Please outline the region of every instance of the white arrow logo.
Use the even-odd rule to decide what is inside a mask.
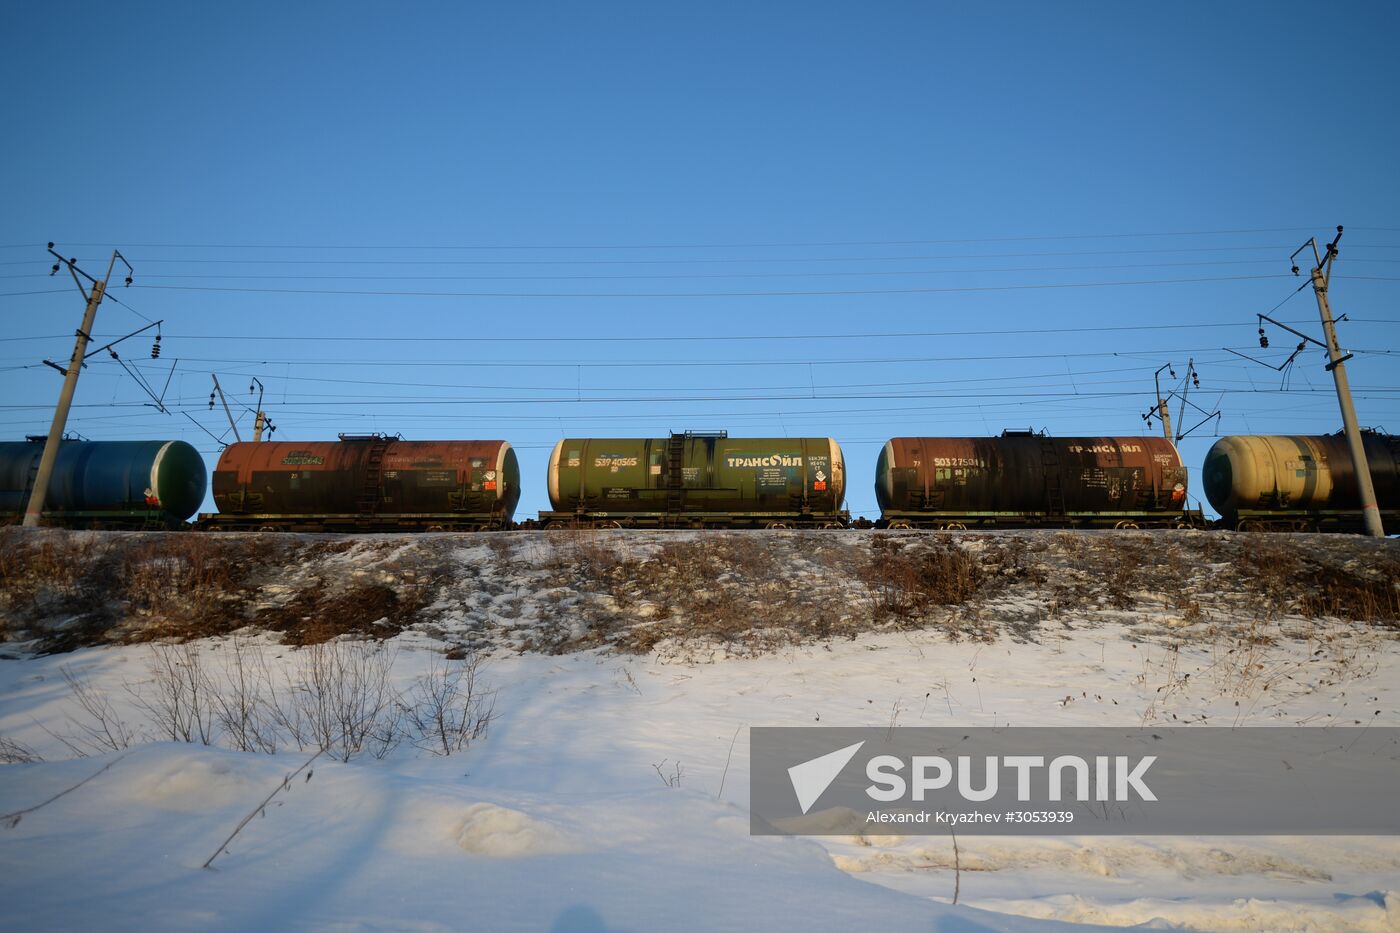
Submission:
[[[833,782],[842,770],[863,745],[863,741],[791,767],[788,772],[803,814],[806,814]]]

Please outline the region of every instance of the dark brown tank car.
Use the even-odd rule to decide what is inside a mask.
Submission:
[[[1159,437],[1091,437],[1057,438],[1025,432],[1006,432],[1000,437],[893,438],[885,446],[877,463],[876,492],[884,524],[890,527],[951,527],[1041,525],[1132,527],[1147,524],[1179,524],[1185,519],[1187,473],[1173,443]]]

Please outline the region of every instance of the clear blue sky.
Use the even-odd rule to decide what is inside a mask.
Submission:
[[[159,388],[178,357],[166,403],[222,436],[228,425],[207,407],[211,370],[246,404],[250,375],[262,379],[278,439],[333,438],[337,432],[397,431],[412,439],[505,437],[519,448],[526,481],[520,516],[545,508],[544,461],[558,436],[638,436],[727,427],[733,435],[835,435],[848,453],[851,511],[874,515],[873,466],[880,444],[893,434],[975,435],[1028,426],[1063,434],[1140,434],[1157,365],[1197,360],[1201,404],[1222,407],[1221,433],[1336,431],[1340,419],[1319,352],[1304,353],[1288,379],[1219,349],[1257,347],[1254,318],[1294,292],[1286,257],[1307,238],[1347,225],[1331,294],[1350,350],[1400,350],[1400,138],[1393,106],[1400,83],[1400,8],[1393,3],[1090,4],[1039,3],[167,4],[8,4],[0,14],[4,203],[0,216],[1,436],[46,432],[59,380],[39,359],[66,360],[83,303],[70,283],[48,278],[47,239],[97,272],[115,245],[136,266],[136,286],[112,293],[145,317],[164,319],[163,356],[153,366],[145,336],[120,347]],[[92,439],[185,437],[214,459],[219,445],[182,414],[159,415],[116,363],[95,360],[82,379],[70,428]],[[1349,364],[1362,423],[1400,431],[1396,353],[1361,353]],[[106,302],[96,331],[115,336],[145,323],[133,310]],[[1316,307],[1305,289],[1275,313],[1316,334]],[[1191,437],[1180,446],[1194,471],[1212,439]],[[1296,341],[1271,328],[1272,360],[1280,363]]]

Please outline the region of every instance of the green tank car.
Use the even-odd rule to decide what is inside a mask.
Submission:
[[[845,490],[845,465],[840,446],[830,438],[731,438],[724,432],[675,434],[661,438],[570,438],[559,441],[551,456],[548,471],[548,492],[553,511],[540,513],[543,527],[570,525],[602,527],[761,527],[776,528],[845,527],[850,517],[841,509]]]

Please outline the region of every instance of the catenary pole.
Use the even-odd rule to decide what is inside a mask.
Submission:
[[[90,292],[86,292],[87,303],[81,325],[77,332],[73,354],[65,373],[65,377],[23,520],[23,527],[38,527],[48,493],[48,489],[74,395],[80,371],[84,364],[86,349],[91,337],[97,309],[102,300],[115,263],[122,254],[114,250],[106,276],[102,281],[93,281]],[[74,261],[60,258],[67,266],[82,290]],[[49,251],[53,254],[53,244],[49,243]],[[54,272],[60,267],[56,263]]]
[[[1315,255],[1317,262],[1311,272],[1311,279],[1320,314],[1329,361],[1327,368],[1332,372],[1342,416],[1343,427],[1351,454],[1360,500],[1364,530],[1367,535],[1374,537],[1384,537],[1384,531],[1362,438],[1359,428],[1344,363],[1351,355],[1342,353],[1337,339],[1335,325],[1328,299],[1328,288],[1332,263],[1338,252],[1337,247],[1343,228],[1338,225],[1336,238],[1327,246],[1325,259]]]

